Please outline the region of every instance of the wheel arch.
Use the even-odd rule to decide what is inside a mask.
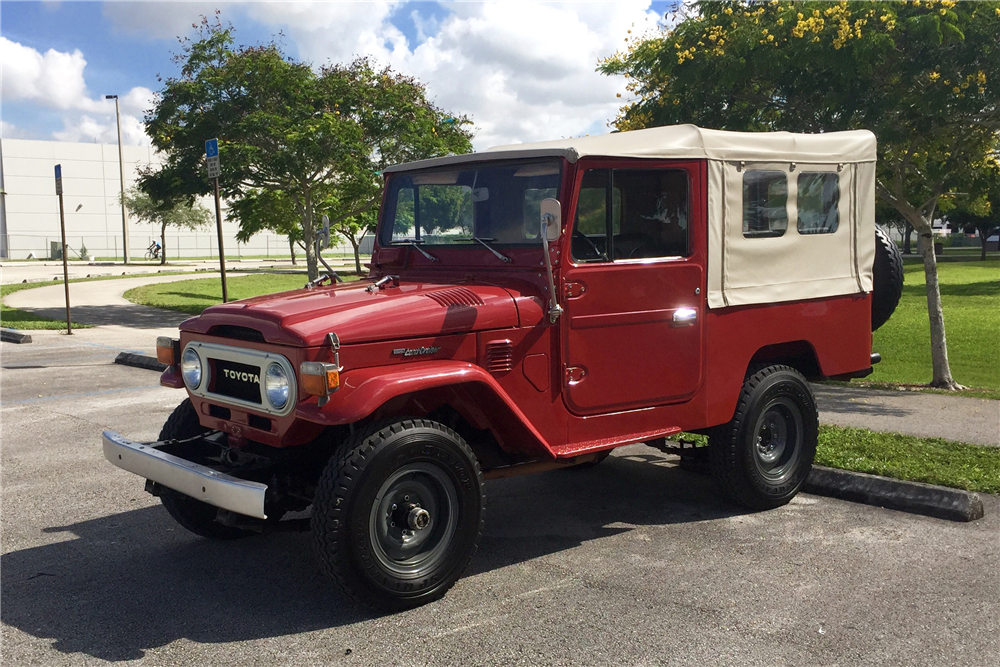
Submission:
[[[312,401],[296,409],[298,418],[328,426],[359,423],[383,419],[394,415],[438,419],[465,436],[475,432],[480,434],[477,451],[496,456],[505,462],[511,457],[554,457],[552,448],[492,376],[480,367],[466,362],[442,361],[420,363],[392,369],[369,368],[343,374],[341,387],[322,408]],[[481,437],[486,432],[490,437]]]
[[[797,340],[767,345],[759,348],[752,357],[747,366],[746,371],[748,377],[765,366],[778,365],[785,365],[795,369],[808,379],[817,379],[823,377],[822,368],[814,346],[808,340]]]

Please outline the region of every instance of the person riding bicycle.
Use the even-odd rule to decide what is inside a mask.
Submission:
[[[147,249],[147,253],[150,255],[152,259],[158,259],[161,249],[161,245],[157,240],[153,240],[150,245]]]

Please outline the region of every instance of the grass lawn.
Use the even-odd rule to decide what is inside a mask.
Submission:
[[[128,290],[124,295],[126,299],[138,304],[174,310],[193,315],[200,314],[205,308],[222,302],[220,277],[216,277],[148,285]],[[261,274],[228,278],[227,283],[228,296],[231,301],[267,294],[303,288],[307,278],[302,274],[275,274],[263,273]],[[358,280],[358,276],[341,276],[346,281]]]
[[[1000,340],[1000,260],[940,263],[938,267],[951,371],[956,381],[965,386],[1000,390],[1000,358],[997,353]],[[866,379],[871,381],[911,384],[928,384],[931,380],[930,338],[923,267],[921,263],[907,263],[905,267],[905,283],[903,295],[895,312],[888,322],[874,334],[873,349],[882,355],[882,362],[874,367],[874,373]]]
[[[906,480],[994,494],[1000,493],[1000,448],[961,443],[934,438],[922,438],[892,433],[878,433],[860,429],[821,425],[815,464]]]

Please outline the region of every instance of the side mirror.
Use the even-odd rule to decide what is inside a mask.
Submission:
[[[540,202],[540,233],[542,237],[548,241],[554,241],[558,239],[561,233],[561,205],[559,200],[552,198],[546,198]]]

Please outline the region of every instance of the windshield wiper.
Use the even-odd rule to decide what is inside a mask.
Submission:
[[[411,246],[417,250],[427,259],[434,262],[441,261],[437,257],[424,250],[416,240],[410,239],[400,239],[392,242],[392,244],[405,244]]]
[[[495,239],[484,239],[476,237],[472,237],[472,241],[473,240],[479,243],[485,247],[493,253],[497,257],[506,263],[511,263],[513,259],[501,253],[491,246],[487,241],[492,241]]]

